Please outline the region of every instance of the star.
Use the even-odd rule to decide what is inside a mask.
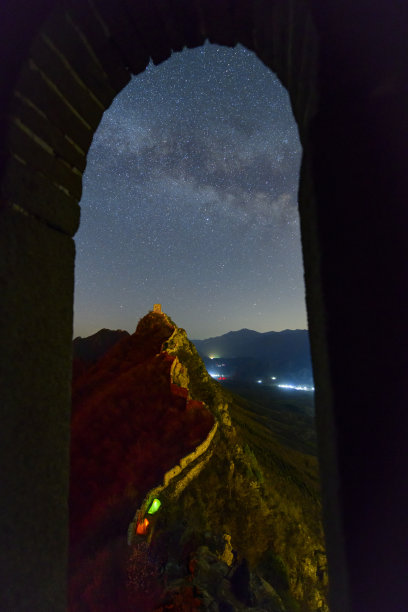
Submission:
[[[151,64],[120,93],[104,115],[89,151],[81,205],[81,226],[76,237],[75,335],[87,336],[103,327],[133,331],[139,319],[156,303],[162,303],[165,311],[194,338],[210,337],[244,327],[264,331],[306,327],[302,262],[297,205],[297,194],[301,147],[287,92],[274,74],[259,61],[254,54],[240,45],[233,49],[207,44],[202,47],[177,53],[158,67]],[[252,310],[261,303],[257,313]]]

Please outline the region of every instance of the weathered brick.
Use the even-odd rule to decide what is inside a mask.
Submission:
[[[28,99],[32,101],[40,110],[44,112],[51,123],[58,127],[66,134],[86,153],[93,138],[93,130],[85,125],[68,105],[58,94],[42,77],[38,70],[29,66],[25,66],[21,73],[16,88],[19,91]]]
[[[121,3],[113,4],[101,1],[96,3],[96,7],[99,13],[110,33],[112,40],[122,56],[123,60],[129,68],[134,74],[138,74],[144,70],[148,64],[150,58],[148,50],[144,45],[140,34],[135,28],[129,14]]]
[[[186,44],[186,41],[182,26],[178,19],[173,9],[172,4],[169,0],[155,0],[155,6],[157,13],[160,17],[172,48],[175,51],[181,51]]]
[[[237,38],[238,41],[249,49],[254,51],[253,29],[254,13],[255,3],[244,0],[235,0],[234,5],[234,9],[232,17]]]
[[[300,5],[297,10],[292,12],[290,54],[288,58],[288,89],[291,100],[294,115],[298,123],[300,132],[306,127],[317,107],[317,89],[318,43],[316,30],[306,6]]]
[[[207,36],[210,42],[224,45],[233,46],[238,42],[237,34],[234,28],[234,23],[232,18],[234,13],[234,0],[217,0],[217,3],[210,0],[201,0],[202,12],[204,19]]]
[[[289,28],[290,3],[286,0],[276,0],[270,1],[262,0],[258,0],[254,13],[254,34],[255,50],[260,59],[274,71],[285,86],[288,87],[288,61],[290,33]]]
[[[187,48],[192,48],[200,46],[204,43],[207,36],[203,17],[199,0],[169,0],[173,12],[179,26],[182,30]]]
[[[304,131],[307,130],[311,119],[314,115],[318,106],[318,42],[316,30],[310,16],[303,20],[302,36],[297,53],[299,58],[299,67],[296,78],[295,87],[296,85],[295,99],[292,99],[293,112],[299,127],[300,138],[303,146]]]
[[[159,64],[170,57],[172,51],[172,47],[163,22],[154,4],[151,0],[139,0],[136,4],[131,0],[122,0],[131,19],[144,45],[155,64]]]
[[[61,94],[86,122],[95,130],[98,125],[103,113],[103,107],[99,104],[89,95],[89,91],[79,83],[69,68],[53,50],[39,37],[31,49],[30,56],[38,67],[46,76],[58,89]]]
[[[44,33],[54,46],[65,58],[69,58],[69,64],[84,84],[100,102],[105,108],[110,105],[117,92],[112,87],[101,65],[97,63],[89,47],[85,42],[84,37],[69,18],[66,12],[54,14],[53,19],[48,21],[44,29]]]
[[[40,610],[44,612],[63,612],[67,609],[65,584],[67,572],[67,545],[69,466],[70,384],[74,265],[75,246],[71,238],[39,221],[12,209],[1,209],[0,214],[0,283],[1,289],[0,312],[0,333],[2,348],[0,375],[2,422],[0,461],[2,469],[2,580],[5,586],[0,595],[0,610]],[[26,558],[33,560],[27,567]]]
[[[10,115],[18,118],[39,137],[52,147],[57,157],[61,158],[70,165],[75,167],[82,171],[86,168],[86,155],[82,153],[68,141],[64,134],[59,128],[54,126],[46,117],[37,110],[31,106],[27,100],[23,100],[15,95],[10,109]]]
[[[294,115],[302,134],[315,110],[316,106],[317,58],[317,37],[307,6],[293,1],[275,0],[271,3],[264,0],[259,0],[254,11],[254,34],[256,51],[261,60],[274,71],[287,89],[289,94]]]
[[[52,180],[68,190],[69,193],[76,198],[80,199],[82,190],[82,176],[75,173],[52,153],[47,151],[31,136],[14,124],[10,122],[8,130],[8,140],[6,145],[10,153],[15,153],[19,157],[29,162],[33,169],[42,172]]]
[[[68,235],[73,236],[79,227],[80,209],[77,199],[71,197],[63,192],[42,173],[35,170],[30,166],[22,164],[11,156],[8,161],[5,173],[1,185],[1,195],[4,200],[17,204],[30,213],[39,218],[44,220],[50,225],[62,231]]]
[[[84,38],[84,43],[95,60],[97,64],[101,66],[109,81],[113,90],[117,93],[128,83],[131,77],[129,70],[126,68],[122,57],[118,50],[112,43],[100,21],[100,17],[95,10],[90,4],[88,0],[82,0],[78,2],[74,0],[69,0],[66,4],[66,12],[73,25],[81,34]]]

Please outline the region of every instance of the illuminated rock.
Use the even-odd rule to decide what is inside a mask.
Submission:
[[[221,560],[229,566],[231,566],[233,562],[234,558],[233,549],[231,543],[231,536],[228,534],[224,534],[225,546],[224,550],[220,558]]]

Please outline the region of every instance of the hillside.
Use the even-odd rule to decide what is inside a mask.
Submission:
[[[166,471],[201,442],[214,424],[214,418],[201,402],[190,400],[187,389],[173,383],[171,372],[175,359],[161,350],[163,342],[169,339],[175,328],[165,316],[150,314],[141,320],[134,334],[124,336],[95,363],[73,379],[73,398],[71,432],[70,535],[71,601],[79,599],[79,586],[74,582],[83,578],[77,570],[78,564],[89,557],[89,551],[110,538],[125,534],[135,508],[148,489],[158,482]],[[79,609],[76,602],[72,609]]]
[[[234,405],[238,406],[243,410],[250,413],[254,419],[270,430],[272,436],[280,443],[288,447],[310,455],[317,456],[317,438],[314,417],[314,395],[308,391],[300,392],[296,390],[283,389],[273,386],[240,383],[235,381],[223,381],[222,385],[233,394]]]
[[[210,359],[219,365],[222,359],[224,369],[228,376],[241,380],[249,380],[259,377],[268,377],[275,376],[286,381],[291,380],[311,384],[313,380],[308,330],[286,330],[279,332],[274,331],[262,333],[246,329],[238,331],[233,331],[218,337],[201,340],[192,340],[199,354],[204,360],[207,366],[211,365]]]
[[[86,338],[78,337],[74,339],[72,344],[73,350],[73,373],[74,379],[81,374],[91,365],[97,361],[115,344],[122,338],[129,336],[128,332],[120,330],[101,329],[96,333]]]
[[[299,450],[290,440],[290,430],[277,431],[279,410],[270,422],[262,404],[241,399],[212,380],[184,330],[176,327],[165,315],[149,314],[140,321],[136,333],[119,341],[74,384],[71,504],[71,566],[70,579],[71,611],[138,610],[250,610],[280,612],[303,612],[326,611],[327,576],[320,513],[320,498],[317,463],[312,444]],[[160,499],[160,510],[152,516],[148,512],[154,498]]]

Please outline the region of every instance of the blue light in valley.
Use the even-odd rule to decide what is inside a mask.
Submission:
[[[315,388],[311,386],[301,386],[285,384],[278,384],[277,386],[280,388],[297,390],[306,391],[315,391]]]

